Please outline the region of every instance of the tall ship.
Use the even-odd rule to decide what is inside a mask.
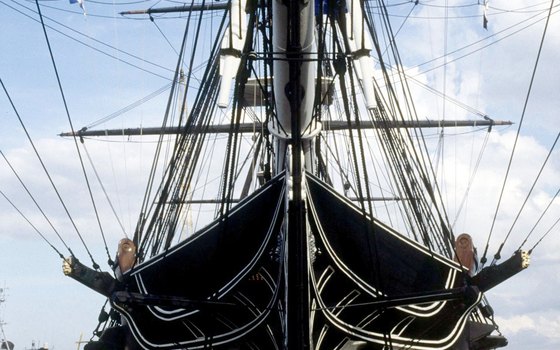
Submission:
[[[156,145],[133,232],[125,232],[117,247],[104,243],[109,266],[101,266],[90,256],[76,256],[71,248],[61,253],[63,273],[108,298],[93,337],[84,349],[279,349],[350,350],[354,349],[477,350],[504,348],[509,342],[500,331],[486,293],[529,267],[530,247],[514,249],[503,244],[494,253],[467,232],[458,232],[447,210],[443,177],[432,150],[436,142],[425,135],[448,128],[496,128],[513,124],[478,113],[474,119],[427,118],[419,116],[410,86],[414,79],[404,68],[398,44],[398,29],[394,25],[389,2],[350,0],[230,0],[179,4],[123,11],[122,16],[155,20],[176,14],[185,20],[180,43],[176,44],[176,64],[165,91],[168,97],[160,125],[113,129],[85,127],[60,134],[75,141],[77,150],[92,137],[150,138]],[[84,171],[87,180],[95,182],[95,174]],[[87,15],[88,1],[79,3]]]

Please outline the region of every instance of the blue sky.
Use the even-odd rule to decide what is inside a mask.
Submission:
[[[514,125],[493,130],[466,208],[458,218],[456,230],[471,232],[480,251],[484,246],[511,148],[520,122],[544,27],[546,11],[550,3],[522,1],[490,1],[488,31],[482,28],[482,7],[475,1],[461,1],[449,9],[450,21],[443,20],[442,1],[425,1],[417,5],[395,2],[394,31],[405,19],[404,14],[411,12],[397,38],[408,74],[426,83],[495,119],[512,120]],[[86,17],[77,5],[62,1],[41,1],[41,7],[74,127],[80,128],[108,115],[170,83],[185,19],[180,18],[130,19],[117,14],[122,10],[179,5],[173,1],[86,2]],[[34,1],[0,0],[0,76],[65,199],[95,259],[105,268],[107,260],[78,164],[73,141],[56,136],[59,132],[68,130],[69,126]],[[0,319],[4,319],[6,336],[16,344],[16,349],[29,348],[32,342],[45,343],[56,349],[72,349],[82,334],[87,340],[96,325],[97,316],[104,302],[102,297],[62,275],[60,258],[0,196],[0,287],[7,287],[7,301],[0,306]],[[556,296],[560,285],[560,230],[558,226],[535,251],[531,268],[490,292],[488,297],[496,312],[501,329],[511,341],[508,349],[560,349],[560,299]],[[505,197],[490,248],[492,255],[507,231],[554,139],[560,130],[559,109],[560,74],[557,63],[560,59],[560,19],[555,11],[552,16],[528,103]],[[108,142],[88,140],[86,145],[109,191],[125,230],[130,233],[135,225],[153,147],[151,143],[128,142],[123,146]],[[89,262],[88,256],[53,195],[5,94],[0,92],[0,149],[20,173],[47,212],[64,239],[82,261]],[[556,148],[525,211],[504,249],[504,257],[516,249],[538,216],[560,186],[560,155]],[[450,177],[446,186],[462,193],[476,157],[484,132],[453,135],[446,148],[442,167]],[[0,158],[0,187],[65,256],[67,251],[30,202],[4,162]],[[473,117],[452,103],[443,105],[440,98],[411,83],[420,117],[458,119]],[[101,127],[132,127],[156,125],[165,108],[166,98],[163,94]],[[109,247],[114,247],[123,235],[106,202],[99,200]],[[560,204],[556,200],[542,226],[549,227],[560,215]],[[443,68],[431,69],[444,63],[444,59],[420,65],[444,54],[449,53],[443,81]],[[458,153],[475,154],[464,163],[448,160]],[[461,195],[449,198],[449,210],[453,218]],[[534,232],[533,242],[546,231],[542,228]],[[200,42],[199,49],[203,50],[208,43]]]

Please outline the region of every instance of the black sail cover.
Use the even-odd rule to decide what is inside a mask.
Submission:
[[[282,332],[278,329],[281,322],[277,307],[281,276],[281,260],[275,253],[278,249],[278,236],[281,230],[284,204],[284,177],[280,176],[268,182],[265,186],[232,209],[229,213],[171,249],[137,266],[125,276],[127,289],[118,293],[122,298],[113,298],[112,306],[123,315],[136,340],[142,347],[163,349],[184,348],[188,349],[229,347],[242,339],[243,344],[252,343],[259,349],[272,349],[280,347],[275,336]]]
[[[482,293],[464,287],[464,270],[456,263],[397,233],[388,227],[365,215],[362,211],[319,180],[308,174],[307,179],[310,232],[315,248],[310,250],[311,261],[312,305],[312,330],[316,349],[348,349],[361,342],[367,344],[367,348],[420,349],[446,349],[451,347],[460,336],[471,311],[481,299]],[[456,291],[452,297],[447,298],[451,291]]]

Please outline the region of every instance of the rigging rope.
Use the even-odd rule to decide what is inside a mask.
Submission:
[[[226,199],[232,198],[234,191],[236,178],[235,173],[239,159],[238,155],[241,144],[239,140],[240,135],[239,130],[241,119],[245,109],[243,101],[237,96],[243,96],[247,80],[252,70],[253,60],[250,55],[246,55],[242,54],[241,59],[236,77],[233,95],[235,96],[232,108],[232,114],[227,144],[222,187],[222,193],[221,204],[218,213],[222,216],[229,208],[232,202]],[[247,26],[248,30],[243,50],[244,53],[252,51],[253,39],[253,31],[257,17],[255,13],[251,11]],[[232,24],[230,19],[229,31],[226,35],[230,35],[230,46],[233,41],[232,37]],[[230,16],[239,15],[230,12]]]
[[[30,220],[23,213],[7,196],[1,189],[0,193],[6,200],[19,214],[23,219],[27,221],[27,222],[42,239],[55,251],[60,258],[64,260],[65,258],[61,252],[44,236]],[[63,243],[67,249],[69,249],[67,245],[66,245],[63,240]],[[58,236],[58,231],[57,234]]]
[[[500,246],[498,250],[492,263],[493,266],[496,261],[500,259],[501,251],[505,243],[509,237],[523,210],[535,187],[553,151],[559,138],[560,138],[560,134],[559,132],[553,144],[536,177],[525,199],[514,220],[506,236]]]
[[[486,257],[489,246],[490,239],[492,235],[501,203],[503,195],[508,178],[511,166],[516,149],[517,143],[523,123],[531,92],[542,50],[544,43],[553,6],[555,0],[551,0],[549,11],[547,18],[541,39],[536,59],[531,78],[528,90],[526,96],[520,120],[511,154],[509,160],[506,172],[500,193],[497,205],[492,222],[492,223],[485,247],[484,253],[481,259],[481,269],[487,261],[487,257]],[[499,254],[501,249],[501,246],[494,258],[493,263],[500,258]]]
[[[169,78],[158,73],[146,69],[140,66],[124,60],[110,53],[104,51],[84,42],[53,27],[45,24],[46,27],[53,31],[93,50],[118,61],[142,71],[169,81]],[[82,36],[106,47],[150,65],[168,71],[172,71],[168,68],[142,58],[118,48],[103,42],[95,38],[78,31],[59,22],[47,16],[42,16],[77,35]],[[36,22],[41,23],[39,20],[9,5],[2,1],[0,3],[23,15]],[[34,10],[14,1],[13,2],[29,11],[38,14]]]
[[[372,14],[368,13],[369,17],[368,24],[380,64],[384,68],[382,72],[392,105],[383,100],[384,96],[378,93],[378,108],[375,112],[373,122],[379,124],[380,136],[384,141],[382,145],[392,164],[390,168],[394,176],[399,182],[400,191],[404,191],[407,195],[399,194],[410,199],[407,203],[412,214],[407,216],[411,230],[415,227],[420,231],[423,243],[431,249],[438,247],[440,252],[450,257],[452,253],[452,234],[449,230],[450,226],[442,201],[442,197],[437,182],[432,182],[435,177],[430,159],[426,159],[427,149],[426,142],[418,144],[419,148],[410,146],[414,143],[409,132],[402,135],[386,127],[389,117],[404,119],[405,112],[401,107],[397,99],[397,93],[392,84],[382,56],[380,46],[371,23]],[[414,106],[410,99],[411,94],[402,69],[402,64],[395,64],[402,82],[401,86],[403,95],[408,102],[405,106],[412,117],[417,118]],[[397,61],[401,62],[398,50],[392,40],[391,45],[392,55]],[[385,12],[384,23],[387,33],[393,33]],[[395,110],[387,111],[384,106],[392,106]],[[422,140],[422,137],[417,135],[417,140]],[[423,132],[415,130],[419,134]]]
[[[18,111],[11,98],[1,78],[0,77],[0,82],[13,109],[26,136],[32,147],[37,158],[51,185],[57,196],[59,201],[63,207],[69,219],[72,224],[90,257],[92,260],[94,266],[99,267],[95,262],[77,227],[66,206],[59,192],[38,151],[23,121],[20,116]],[[74,256],[70,249],[67,246],[72,256]]]
[[[560,193],[560,188],[559,188],[555,195],[552,198],[549,203],[536,222],[518,249],[519,250],[523,247],[541,220],[548,211],[554,201],[558,196]]]
[[[217,86],[219,79],[217,73],[217,68],[215,64],[210,64],[206,71],[205,86],[198,91],[197,101],[185,122],[185,131],[177,141],[172,160],[179,160],[175,172],[169,171],[172,180],[171,191],[171,204],[165,213],[165,220],[166,236],[164,250],[169,248],[181,216],[184,211],[183,206],[189,193],[192,180],[196,171],[196,166],[201,156],[207,129],[216,108],[215,100],[218,91]],[[216,62],[218,41],[215,40],[210,62]],[[202,21],[199,21],[196,31],[196,39],[193,44],[196,48],[200,34]],[[178,124],[182,124],[185,111],[182,107]],[[194,55],[192,55],[189,65],[190,71],[194,66]],[[187,90],[183,97],[183,107],[186,101]],[[193,132],[198,129],[202,132]]]
[[[455,219],[452,225],[454,227],[466,202],[469,193],[473,182],[478,171],[482,158],[484,151],[486,148],[488,143],[491,127],[489,127],[482,146],[474,168],[470,176],[465,193],[462,199],[458,209],[456,213]]]
[[[161,152],[162,142],[164,136],[163,132],[159,134],[158,145],[155,152],[148,178],[148,184],[144,194],[136,231],[134,235],[133,241],[137,244],[139,257],[143,258],[145,248],[153,238],[146,234],[145,237],[141,237],[145,222],[146,222],[149,209],[149,202],[152,191],[159,160]],[[170,92],[163,120],[161,125],[166,125],[169,114],[174,93],[179,76],[179,68],[182,63],[182,59],[190,27],[190,16],[191,12],[189,12],[189,16],[185,25],[181,46],[180,54],[177,61]],[[165,200],[159,201],[159,203],[154,210],[156,210],[165,204]],[[148,231],[154,223],[154,222],[153,221],[149,224]],[[163,197],[164,196],[163,189],[161,189]],[[190,73],[186,76],[190,77]],[[163,182],[160,186],[164,186]]]
[[[133,109],[154,98],[158,96],[162,93],[170,89],[172,83],[168,83],[157,90],[138,100],[122,108],[117,111],[95,121],[85,126],[82,130],[91,128],[99,125],[115,118]]]
[[[38,12],[41,22],[43,31],[53,67],[67,117],[72,133],[75,134],[75,130],[70,115],[64,92],[50,43],[40,8],[39,1],[35,0],[36,2]],[[105,247],[108,259],[109,265],[112,265],[112,261],[111,256],[108,250],[106,239],[103,230],[96,205],[94,200],[93,195],[87,174],[84,165],[81,153],[78,146],[77,137],[74,135],[74,143],[80,162],[81,167],[89,194],[100,231]],[[72,222],[77,233],[93,263],[94,268],[98,270],[99,266],[95,261],[81,234],[77,228],[73,221]],[[59,198],[69,216],[70,215],[60,195]]]
[[[541,19],[538,19],[515,31],[500,38],[496,39],[490,43],[483,46],[470,52],[468,52],[449,61],[446,63],[449,64],[469,56],[488,47],[519,33],[528,28],[539,23],[540,23]],[[522,23],[526,22],[539,16],[541,13],[530,17],[521,22],[515,24],[500,31],[486,37],[482,39],[450,52],[447,54],[451,55],[467,48],[474,45],[490,39],[519,25]],[[444,57],[440,56],[420,64],[409,69],[415,69],[419,67],[441,59]],[[443,65],[441,63],[440,65],[418,72],[418,76],[439,68]],[[558,13],[558,11],[555,11],[554,14]]]
[[[169,45],[174,52],[175,52],[177,56],[179,56],[179,52],[177,51],[164,33],[155,21],[152,15],[149,16],[151,22],[152,22],[162,36]]]
[[[339,77],[340,91],[343,102],[344,113],[348,127],[348,133],[350,144],[350,156],[354,170],[355,182],[357,189],[357,193],[362,213],[369,215],[372,224],[374,222],[370,188],[364,151],[364,144],[362,132],[360,124],[360,113],[357,102],[355,89],[357,82],[355,75],[356,68],[354,64],[354,59],[349,55],[345,58],[341,52],[351,51],[347,43],[344,38],[353,36],[350,29],[358,25],[353,23],[346,23],[343,16],[338,21],[339,28],[341,32],[341,36],[337,35],[334,20],[330,20],[333,28],[333,34],[334,44],[338,47],[339,53],[333,62],[334,70]],[[365,226],[368,256],[372,269],[373,280],[380,289],[384,287],[379,277],[381,267],[378,248],[377,236],[367,232],[369,226]],[[391,334],[383,331],[383,337],[385,346],[392,347]],[[352,126],[352,122],[356,123],[358,142],[357,146]],[[352,11],[364,11],[360,1],[359,9],[354,8]],[[362,40],[366,40],[363,34],[364,24],[362,20]],[[364,41],[356,44],[364,48]],[[349,88],[347,87],[346,80],[348,79]],[[352,15],[350,21],[355,20]],[[334,15],[330,16],[334,19]]]
[[[124,235],[128,238],[128,236],[124,227],[120,220],[112,203],[107,192],[99,175],[95,166],[87,149],[85,145],[85,143],[82,143],[85,153],[96,178],[109,205],[122,231]]]
[[[2,151],[0,149],[0,153],[20,183],[36,206],[50,226],[56,234],[62,243],[72,256],[73,255],[72,251],[63,239],[50,220],[29,190],[17,172]],[[50,242],[45,236],[38,231],[38,230],[4,193],[2,193],[3,196],[12,206],[34,229],[58,254],[63,260],[64,258],[62,255]]]
[[[556,221],[545,233],[535,244],[529,251],[529,254],[532,254],[533,251],[543,240],[554,228],[560,221],[560,216]]]
[[[345,81],[346,66],[344,60],[342,59],[335,63],[335,69],[340,78],[341,94],[343,99],[344,113],[346,116],[348,127],[348,131],[350,143],[351,158],[352,160],[356,179],[357,195],[360,200],[361,208],[363,212],[366,212],[364,205],[364,195],[362,187],[362,183],[360,180],[360,173],[355,143],[351,126],[352,120],[352,110],[350,109],[349,96],[350,94]],[[351,68],[351,58],[348,58],[348,64]],[[354,106],[353,111],[357,113],[356,107]],[[351,80],[349,85],[353,86],[353,81]]]
[[[219,42],[217,38],[213,44],[200,89],[198,89],[193,106],[185,120],[183,118],[185,111],[181,108],[179,124],[182,128],[182,132],[177,138],[169,164],[165,168],[162,181],[151,204],[151,195],[161,151],[161,146],[157,147],[148,183],[134,240],[140,242],[139,247],[142,256],[146,250],[150,247],[150,254],[154,255],[170,246],[183,210],[198,163],[202,156],[202,150],[207,129],[215,110],[218,90],[219,76],[216,63],[219,51]],[[191,23],[189,18],[186,24],[174,81],[177,82],[177,75],[182,64]],[[175,83],[172,88],[162,125],[168,125],[174,91]],[[198,42],[195,40],[193,44],[194,49],[186,76],[190,79],[194,66],[194,61]],[[201,29],[201,20],[196,27],[195,34],[198,39]],[[223,32],[225,20],[224,15],[217,31]],[[184,105],[188,92],[189,80],[187,80],[183,100]]]

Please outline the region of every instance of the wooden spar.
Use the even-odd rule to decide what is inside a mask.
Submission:
[[[81,137],[104,136],[130,136],[170,134],[179,134],[186,130],[182,127],[173,126],[175,127],[156,127],[138,128],[89,130],[84,128],[74,133],[70,132],[63,132],[58,135],[62,137],[69,137],[76,136]],[[424,120],[420,121],[394,121],[383,127],[394,128],[429,128],[452,127],[508,126],[514,123],[510,121],[492,120]],[[229,133],[231,125],[227,125],[210,125],[205,131],[197,130],[190,130],[191,134],[201,132],[211,134]],[[349,130],[348,121],[323,121],[323,130]],[[244,133],[262,132],[264,126],[260,123],[242,123],[239,127],[239,132]],[[361,129],[374,129],[378,127],[369,121],[363,121],[359,124]],[[353,120],[349,128],[356,129],[356,124]]]
[[[182,12],[214,10],[225,10],[229,8],[229,2],[222,3],[217,3],[199,4],[187,5],[171,7],[159,8],[151,8],[143,10],[139,10],[125,11],[119,13],[122,15],[139,15],[146,14],[165,13]]]

